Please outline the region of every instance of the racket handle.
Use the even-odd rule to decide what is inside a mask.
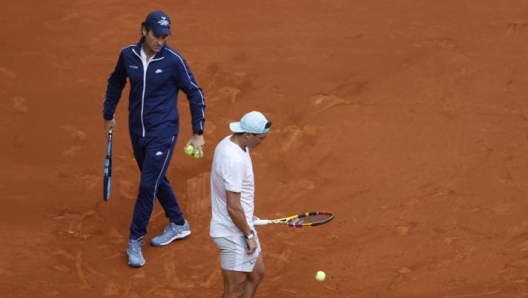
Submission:
[[[267,220],[258,219],[260,220],[255,220],[253,221],[253,225],[257,226],[264,225],[268,225],[269,223],[269,221]]]

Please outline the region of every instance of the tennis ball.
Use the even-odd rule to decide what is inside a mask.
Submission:
[[[321,271],[317,271],[315,275],[315,277],[317,281],[321,281],[321,282],[325,280],[326,276],[325,272]]]
[[[197,159],[201,158],[200,151],[198,150],[194,153],[194,157]]]
[[[194,149],[192,145],[188,145],[188,146],[184,148],[184,152],[188,155],[191,155],[193,153]]]

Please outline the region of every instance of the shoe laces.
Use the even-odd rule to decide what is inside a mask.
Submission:
[[[169,226],[172,231],[173,231],[174,235],[176,235],[183,231],[185,226],[185,224],[183,225],[178,225],[174,223],[170,223]]]
[[[141,238],[141,240],[131,240],[130,243],[130,247],[132,250],[132,251],[136,252],[140,251],[140,247],[145,244],[144,243],[144,242]]]
[[[178,226],[176,224],[172,223],[170,223],[169,226],[170,229],[174,235],[178,234]]]

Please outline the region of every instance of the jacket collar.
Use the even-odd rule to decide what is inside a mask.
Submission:
[[[141,49],[145,39],[144,37],[141,37],[138,43],[134,46],[133,51],[134,52],[136,56],[141,57]],[[167,46],[166,42],[162,47],[158,53],[156,53],[152,59],[153,60],[159,60],[164,58],[165,51],[167,47]]]

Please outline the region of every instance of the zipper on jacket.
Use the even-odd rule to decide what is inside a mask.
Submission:
[[[146,62],[146,65],[144,62],[143,79],[143,86],[141,104],[141,113],[140,118],[141,116],[142,132],[142,136],[145,137],[145,128],[143,115],[144,111],[145,98],[146,86],[146,80],[147,70],[149,62]]]
[[[146,61],[141,55],[139,55],[143,65],[143,86],[141,102],[141,114],[140,114],[142,129],[142,136],[145,137],[146,133],[146,131],[144,121],[144,108],[145,102],[146,84],[147,72],[149,64],[154,60],[152,56],[150,60]]]
[[[164,58],[162,57],[155,59],[154,60],[154,56],[151,57],[149,61],[147,61],[142,57],[141,53],[139,54],[134,50],[132,51],[138,56],[142,63],[143,67],[143,86],[141,102],[141,116],[140,114],[142,129],[142,137],[146,137],[146,131],[144,121],[144,107],[145,103],[146,83],[147,73],[148,67],[150,63],[156,61],[161,60]]]

